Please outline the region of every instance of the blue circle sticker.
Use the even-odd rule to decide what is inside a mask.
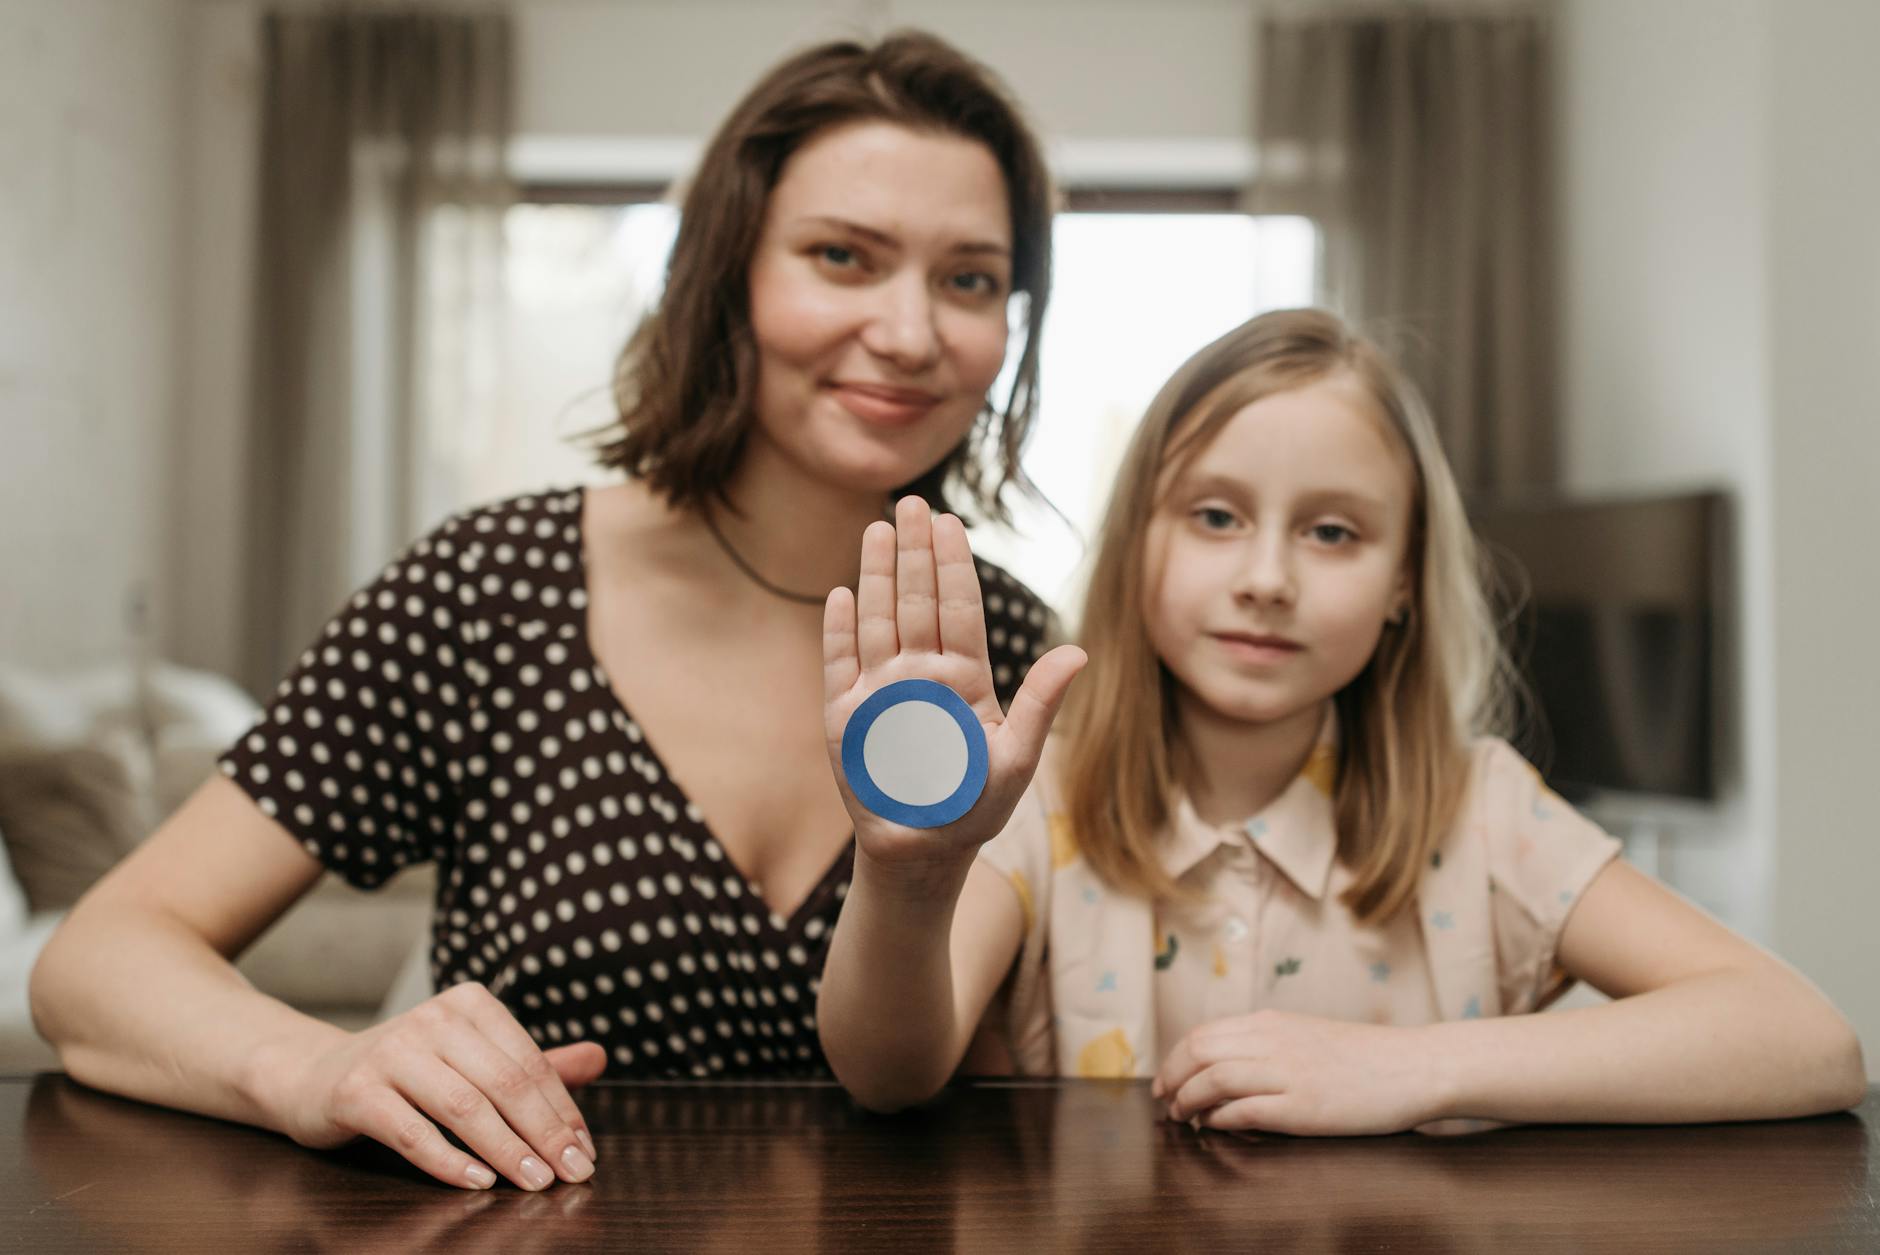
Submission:
[[[910,828],[936,828],[963,817],[981,796],[988,776],[988,750],[984,730],[970,705],[949,687],[929,679],[909,679],[888,684],[866,698],[850,718],[843,734],[841,757],[846,780],[858,800],[873,813]]]

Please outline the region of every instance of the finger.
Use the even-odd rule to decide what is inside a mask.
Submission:
[[[935,576],[934,538],[930,508],[923,498],[910,494],[896,505],[896,624],[901,650],[935,653],[940,647]]]
[[[435,1125],[394,1090],[385,1087],[369,1109],[354,1120],[353,1125],[358,1132],[385,1145],[437,1180],[466,1189],[488,1189],[495,1183],[496,1174],[485,1162],[452,1146]]]
[[[455,987],[458,1006],[484,1035],[522,1068],[542,1091],[557,1114],[570,1129],[591,1161],[596,1153],[591,1131],[557,1069],[504,1005],[481,984],[468,984]],[[562,1148],[558,1145],[552,1148],[558,1156]],[[599,1064],[605,1066],[604,1053]]]
[[[823,626],[824,694],[826,703],[833,702],[851,689],[859,678],[860,666],[857,654],[856,606],[854,593],[845,587],[839,587],[831,591],[826,601]]]
[[[456,1135],[470,1152],[523,1189],[540,1190],[554,1183],[555,1174],[533,1146],[506,1123],[486,1094],[473,1082],[434,1054],[406,1058],[404,1066],[390,1076],[394,1088],[402,1097],[438,1125]]]
[[[554,1087],[544,1087],[527,1069],[465,1019],[446,1029],[439,1047],[442,1061],[478,1090],[505,1127],[533,1147],[539,1158],[566,1181],[582,1181],[593,1174],[593,1162],[574,1127],[552,1104],[547,1090],[561,1087],[558,1075]]]
[[[1228,1131],[1257,1130],[1280,1133],[1305,1132],[1304,1128],[1292,1116],[1287,1096],[1278,1092],[1249,1095],[1226,1102],[1201,1116],[1201,1122],[1205,1127]]]
[[[1204,1067],[1177,1088],[1170,1103],[1169,1116],[1175,1120],[1185,1120],[1228,1102],[1252,1095],[1278,1092],[1279,1088],[1267,1067],[1254,1061],[1243,1059],[1232,1059]]]
[[[1158,1100],[1167,1098],[1180,1088],[1203,1064],[1195,1055],[1195,1033],[1191,1031],[1181,1039],[1165,1058],[1152,1082],[1151,1095]]]
[[[883,666],[898,653],[898,636],[895,619],[895,580],[896,544],[894,527],[886,522],[870,523],[863,537],[857,593],[857,636],[859,665],[864,673]]]
[[[579,1042],[552,1048],[544,1052],[544,1057],[554,1068],[563,1085],[570,1093],[597,1080],[605,1070],[607,1060],[606,1051],[596,1042]]]
[[[1033,664],[1011,705],[1000,732],[1001,745],[1011,747],[1002,751],[1021,764],[1034,770],[1051,727],[1072,682],[1087,663],[1088,657],[1080,647],[1067,645],[1056,647]]]
[[[938,600],[939,648],[946,654],[957,655],[989,665],[981,587],[964,526],[955,515],[943,515],[932,522],[933,544]]]

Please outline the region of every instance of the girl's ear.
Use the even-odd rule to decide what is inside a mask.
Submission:
[[[1403,624],[1408,618],[1412,599],[1409,576],[1407,572],[1400,575],[1392,597],[1391,605],[1386,618],[1387,623],[1394,626]]]

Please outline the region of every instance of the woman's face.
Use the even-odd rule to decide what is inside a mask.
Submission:
[[[754,437],[813,479],[858,492],[884,493],[931,470],[969,432],[1004,361],[1012,264],[1012,233],[1005,179],[991,152],[977,141],[877,121],[842,125],[812,137],[788,159],[772,192],[750,269],[750,308],[759,364]]]

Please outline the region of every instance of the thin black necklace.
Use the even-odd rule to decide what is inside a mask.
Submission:
[[[752,567],[734,548],[719,529],[708,505],[701,505],[700,512],[707,529],[724,553],[745,576],[765,591],[783,600],[803,605],[824,606],[827,595],[799,593],[773,584]]]

